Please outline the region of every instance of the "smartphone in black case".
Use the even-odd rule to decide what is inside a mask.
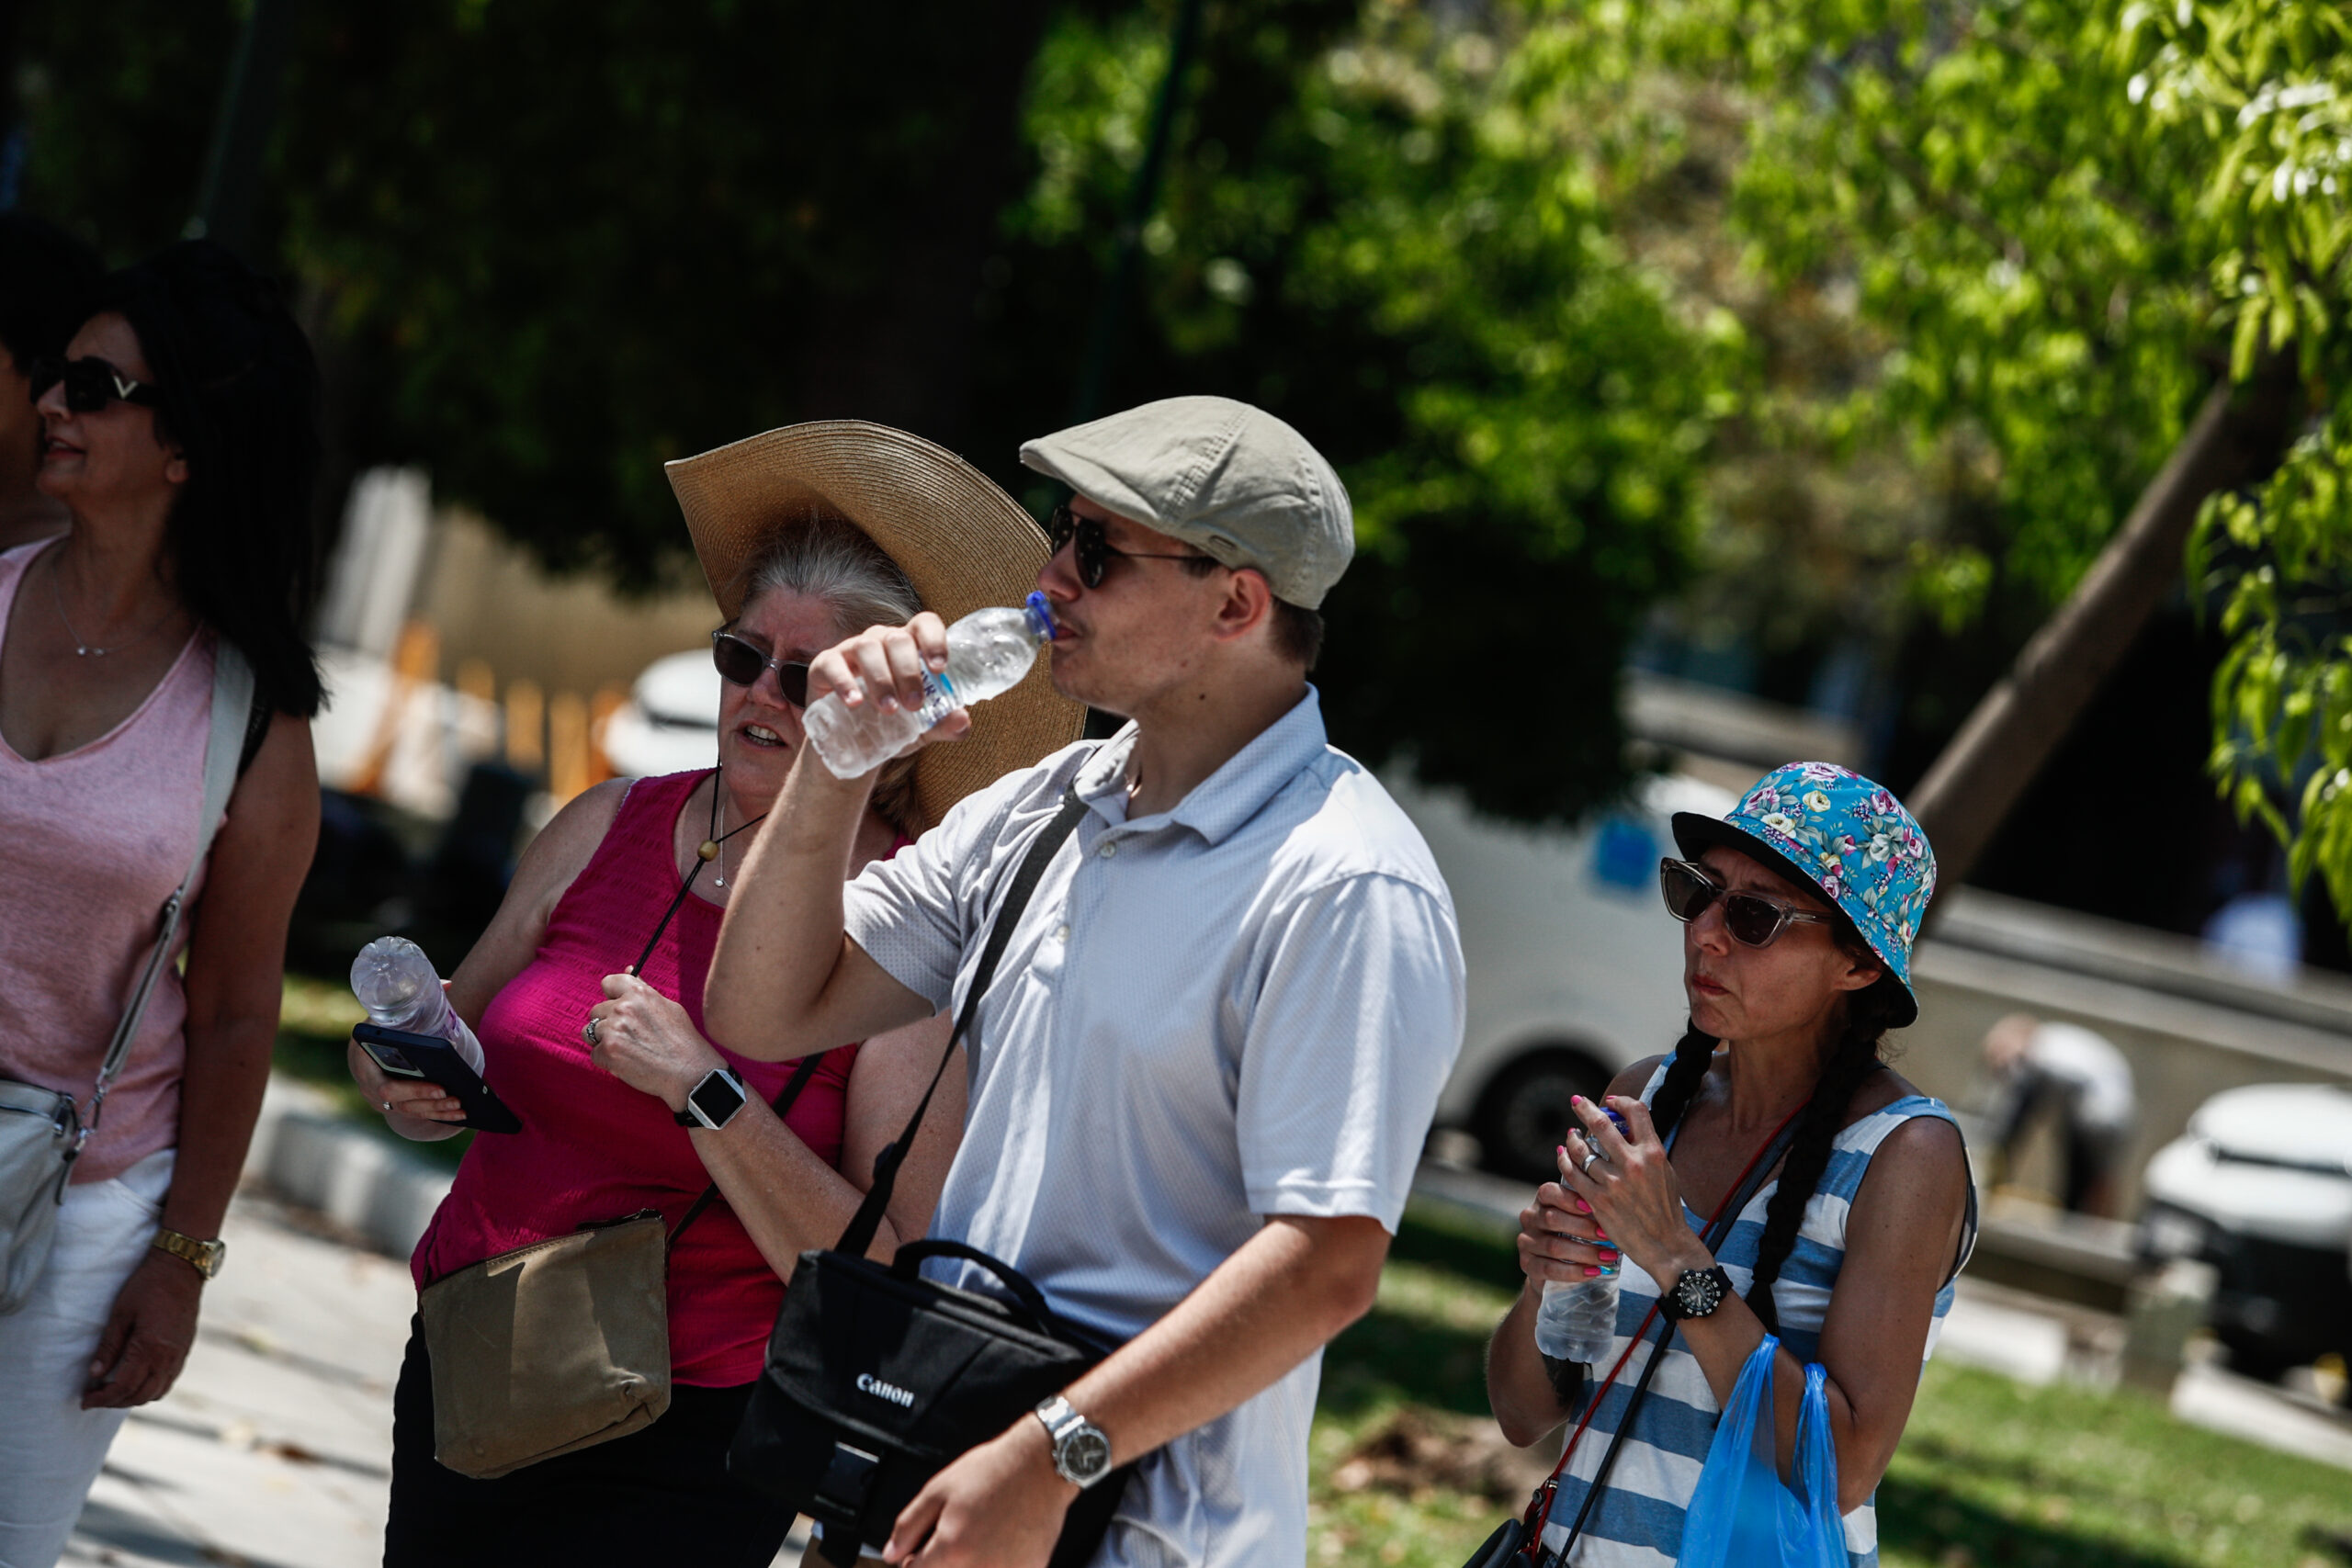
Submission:
[[[522,1123],[449,1043],[440,1038],[386,1029],[368,1021],[355,1027],[352,1037],[387,1075],[434,1083],[458,1100],[467,1115],[463,1125],[481,1132],[511,1134],[521,1131]]]

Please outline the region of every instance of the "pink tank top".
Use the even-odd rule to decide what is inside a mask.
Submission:
[[[637,781],[597,850],[558,903],[535,959],[491,1001],[479,1023],[488,1081],[525,1125],[517,1134],[477,1134],[412,1261],[418,1288],[489,1257],[650,1207],[675,1222],[711,1181],[685,1129],[676,1125],[667,1104],[594,1066],[580,1030],[602,995],[602,980],[635,961],[680,885],[672,840],[678,814],[704,772]],[[676,1242],[669,1257],[668,1302],[673,1382],[725,1388],[756,1378],[785,1288],[725,1201],[714,1202]],[[691,896],[681,905],[640,975],[651,987],[681,1002],[698,1031],[703,1026],[703,990],[721,918],[718,908]],[[847,1082],[857,1044],[829,1052],[791,1108],[785,1122],[829,1166],[840,1164]],[[799,1064],[753,1062],[718,1048],[752,1093],[772,1102]]]
[[[74,750],[32,762],[0,739],[0,1075],[75,1095],[87,1116],[96,1074],[138,974],[152,950],[160,908],[186,873],[197,845],[213,672],[212,636],[198,630],[141,705],[109,733]],[[176,968],[167,968],[155,986],[140,1032],[71,1178],[76,1184],[110,1179],[150,1154],[177,1144],[187,999]],[[4,643],[26,570],[51,540],[0,552],[0,646]],[[182,920],[174,955],[185,950],[193,919]],[[204,877],[200,871],[190,895],[192,912]]]

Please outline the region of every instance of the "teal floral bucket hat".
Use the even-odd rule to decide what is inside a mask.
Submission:
[[[1917,1018],[1917,1003],[1911,975],[1912,950],[1937,881],[1934,853],[1919,824],[1889,790],[1837,763],[1804,761],[1782,765],[1756,784],[1728,817],[1719,819],[1687,812],[1673,815],[1672,829],[1684,856],[1694,859],[1710,846],[1722,845],[1752,856],[1787,877],[1814,885],[1846,916],[1899,987],[1905,1005],[1894,1026],[1904,1027]]]

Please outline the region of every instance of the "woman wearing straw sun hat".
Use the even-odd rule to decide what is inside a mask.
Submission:
[[[1604,1106],[1577,1100],[1557,1181],[1538,1188],[1518,1242],[1527,1286],[1495,1334],[1488,1369],[1489,1399],[1508,1438],[1522,1447],[1580,1417],[1540,1525],[1541,1562],[1607,1565],[1671,1562],[1682,1553],[1685,1513],[1709,1464],[1712,1437],[1749,1357],[1772,1335],[1778,1450],[1787,1463],[1811,1363],[1823,1365],[1847,1561],[1877,1562],[1872,1495],[1906,1423],[1912,1397],[1974,1233],[1973,1186],[1951,1113],[1884,1066],[1883,1035],[1917,1019],[1911,951],[1936,880],[1933,853],[1917,821],[1883,787],[1832,763],[1799,761],[1770,773],[1722,819],[1681,812],[1672,823],[1680,855],[1660,863],[1667,909],[1680,922],[1690,1026],[1672,1054],[1630,1066],[1611,1086]],[[1582,1285],[1620,1269],[1614,1321],[1594,1365],[1546,1360],[1534,1341],[1544,1283]]]
[[[801,740],[808,659],[867,625],[1021,600],[1049,551],[1045,535],[1011,498],[955,456],[907,434],[856,421],[788,426],[669,465],[669,476],[725,624],[712,637],[723,685],[717,769],[600,785],[566,806],[526,852],[498,916],[450,981],[450,999],[483,1042],[487,1079],[524,1122],[521,1134],[477,1136],[413,1259],[419,1288],[488,1258],[650,1208],[672,1226],[666,1284],[672,1392],[667,1411],[647,1427],[481,1481],[435,1463],[435,1386],[426,1337],[413,1337],[397,1393],[388,1562],[768,1563],[791,1519],[727,1479],[724,1457],[798,1252],[831,1245],[862,1197],[876,1156],[920,1097],[944,1039],[944,1017],[822,1055],[793,1092],[797,1065],[758,1063],[716,1047],[701,1032],[703,980],[750,829],[771,806]],[[1077,738],[1083,714],[1053,693],[1041,671],[978,713],[968,742],[925,750],[894,766],[857,840],[850,873],[920,834],[966,793]],[[959,1098],[932,1118],[902,1171],[877,1252],[923,1233],[961,1122],[961,1073],[941,1086]],[[435,1085],[388,1080],[356,1049],[352,1070],[397,1130],[411,1137],[448,1136],[464,1112]],[[679,1224],[708,1185],[720,1200]]]

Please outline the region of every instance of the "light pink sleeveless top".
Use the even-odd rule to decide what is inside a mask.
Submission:
[[[109,733],[73,751],[28,762],[0,738],[0,1075],[74,1094],[85,1115],[104,1053],[153,940],[160,909],[196,852],[213,672],[212,636],[199,629],[140,707]],[[187,1002],[175,968],[159,976],[139,1034],[72,1177],[76,1183],[111,1179],[143,1156],[177,1143]],[[0,553],[0,647],[27,568],[48,541]],[[177,944],[184,950],[191,921],[183,919]]]

